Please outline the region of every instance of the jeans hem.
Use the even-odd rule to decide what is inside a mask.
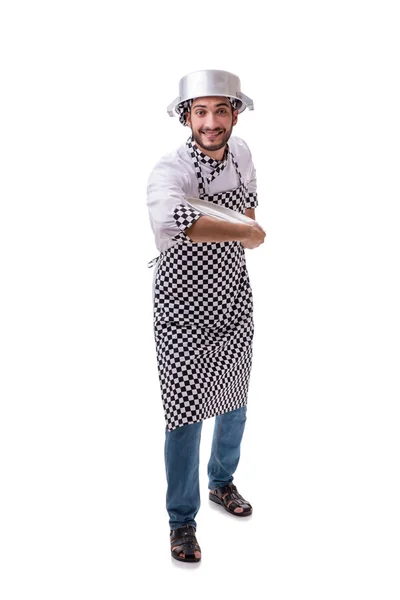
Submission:
[[[169,524],[170,532],[179,528],[187,525],[192,526],[196,529],[197,529],[197,525],[195,521],[186,521],[188,522],[181,523],[177,523],[173,525]]]

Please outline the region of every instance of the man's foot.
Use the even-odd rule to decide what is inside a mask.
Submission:
[[[236,516],[246,517],[252,514],[252,505],[244,499],[237,491],[236,486],[231,483],[215,490],[210,490],[209,499],[214,502],[221,505],[227,512]]]
[[[201,550],[199,545],[198,545],[195,533],[196,531],[195,527],[191,525],[184,525],[174,530],[171,530],[170,534],[171,552],[171,556],[177,560],[185,562],[199,562],[201,558]]]

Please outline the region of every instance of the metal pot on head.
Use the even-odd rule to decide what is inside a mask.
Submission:
[[[178,115],[177,107],[184,101],[196,98],[210,96],[221,96],[235,98],[238,102],[238,113],[242,112],[247,108],[254,111],[254,105],[253,100],[244,94],[241,90],[240,78],[230,72],[219,70],[203,70],[191,73],[183,77],[179,83],[179,96],[167,107],[167,111],[170,116]]]

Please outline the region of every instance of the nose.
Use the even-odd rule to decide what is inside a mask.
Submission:
[[[207,129],[217,129],[219,128],[218,121],[218,117],[210,111],[209,113],[208,111],[204,124]]]

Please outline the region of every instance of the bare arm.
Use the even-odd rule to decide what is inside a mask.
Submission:
[[[253,208],[248,208],[246,209],[245,210],[245,215],[254,220],[255,220],[255,209]]]
[[[244,238],[247,226],[241,223],[233,223],[209,216],[203,215],[190,227],[185,232],[193,242],[208,242],[239,241]]]
[[[204,215],[197,219],[195,223],[188,228],[185,233],[194,242],[212,242],[235,241],[240,241],[245,248],[255,248],[264,242],[265,233],[254,220],[254,224],[234,223],[226,221],[213,217]]]

